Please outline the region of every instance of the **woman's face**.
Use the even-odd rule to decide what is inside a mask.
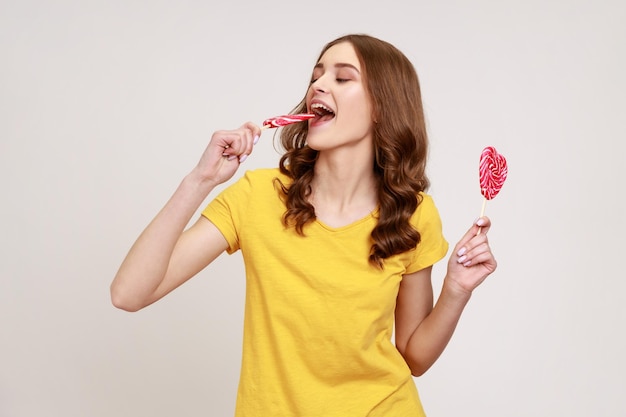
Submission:
[[[313,70],[312,81],[306,97],[307,111],[317,116],[310,120],[307,138],[307,142],[310,147],[319,151],[334,149],[342,147],[372,147],[372,106],[364,82],[360,62],[352,44],[348,42],[343,42],[329,48],[323,55]]]

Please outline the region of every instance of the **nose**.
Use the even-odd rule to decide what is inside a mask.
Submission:
[[[322,75],[314,81],[311,85],[312,89],[316,92],[324,93],[328,91],[326,85],[325,77],[326,76]]]

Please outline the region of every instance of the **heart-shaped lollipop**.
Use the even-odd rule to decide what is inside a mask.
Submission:
[[[479,174],[481,194],[484,196],[480,217],[484,215],[487,200],[493,199],[500,191],[507,177],[508,171],[507,163],[505,157],[497,152],[494,147],[489,146],[483,149],[480,159],[479,170]],[[482,228],[478,228],[478,234],[480,234]]]
[[[482,195],[484,196],[486,200],[491,200],[499,193],[507,177],[508,171],[507,163],[505,157],[497,152],[494,147],[489,146],[484,149],[481,154],[479,167],[480,187]]]

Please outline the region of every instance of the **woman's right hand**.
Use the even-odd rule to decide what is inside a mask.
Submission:
[[[222,130],[214,132],[208,145],[194,170],[201,180],[210,182],[215,186],[229,180],[234,174],[242,162],[251,154],[254,145],[258,140],[261,134],[261,130],[259,126],[251,122],[247,122],[236,130]]]

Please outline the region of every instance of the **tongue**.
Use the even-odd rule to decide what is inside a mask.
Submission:
[[[322,115],[317,117],[317,120],[324,122],[332,119],[336,116],[332,113],[326,113]]]

